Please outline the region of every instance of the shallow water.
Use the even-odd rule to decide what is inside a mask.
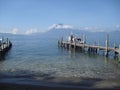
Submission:
[[[12,80],[16,82],[19,81],[24,81],[20,83],[25,83],[26,80],[31,81],[28,83],[35,81],[37,81],[36,82],[40,80],[45,81],[49,81],[62,82],[67,81],[76,82],[80,81],[81,78],[91,79],[110,80],[114,79],[115,83],[117,83],[117,85],[120,85],[120,82],[117,81],[117,78],[120,77],[120,66],[117,60],[112,57],[113,58],[107,58],[102,55],[95,54],[91,54],[86,52],[76,52],[65,49],[59,48],[57,45],[57,38],[49,38],[49,39],[42,36],[37,37],[35,36],[10,36],[11,40],[12,40],[13,46],[11,49],[6,55],[4,59],[0,61],[0,66],[1,80],[7,82],[11,82]]]

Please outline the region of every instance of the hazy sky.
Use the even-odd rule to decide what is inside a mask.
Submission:
[[[9,32],[13,31],[13,33],[17,33],[15,32],[19,31],[19,33],[23,33],[31,31],[38,31],[36,30],[42,31],[47,30],[48,27],[53,24],[61,23],[75,26],[76,27],[95,27],[99,26],[104,27],[120,27],[120,0],[0,0],[0,32]]]

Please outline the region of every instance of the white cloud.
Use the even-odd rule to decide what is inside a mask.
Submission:
[[[103,32],[106,28],[101,27],[103,26],[95,26],[91,27],[93,26],[80,27],[79,28],[71,26],[71,25],[58,24],[54,24],[48,28],[48,30],[55,29],[71,29],[80,30],[84,30],[92,32],[98,32],[96,31]]]
[[[49,31],[51,29],[73,29],[73,26],[69,25],[59,24],[53,24],[52,26],[48,27]]]
[[[119,29],[120,29],[120,25],[116,25],[116,28]]]
[[[63,28],[68,29],[72,29],[73,27],[74,26],[67,25],[63,25],[62,29]]]
[[[99,27],[89,27],[85,26],[87,27],[81,27],[78,29],[82,30],[91,31],[93,32],[100,31],[102,29]]]
[[[11,33],[14,34],[18,34],[18,30],[19,32],[18,28],[13,28]]]
[[[27,35],[39,32],[37,29],[33,28],[31,28],[31,29],[26,31],[25,34],[27,34]]]

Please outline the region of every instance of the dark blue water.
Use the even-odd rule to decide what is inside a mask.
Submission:
[[[57,42],[58,38],[51,37],[37,36],[14,35],[13,35],[9,36],[8,36],[11,40],[13,44],[13,46],[9,52],[8,52],[3,60],[0,61],[0,72],[3,78],[0,80],[3,82],[19,82],[23,83],[27,80],[31,80],[31,79],[35,81],[45,80],[46,81],[63,82],[64,80],[74,82],[78,81],[82,78],[89,78],[106,80],[109,79],[115,79],[115,85],[120,85],[120,82],[117,81],[118,77],[120,77],[120,66],[117,59],[111,58],[107,58],[101,54],[102,55],[94,54],[89,54],[86,52],[76,52],[60,48],[57,46]],[[31,82],[32,84],[32,81],[28,82],[30,83]],[[103,41],[102,39],[101,42]]]

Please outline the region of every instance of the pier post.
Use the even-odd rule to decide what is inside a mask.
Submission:
[[[9,47],[9,39],[7,37],[7,47]]]
[[[100,41],[98,39],[98,44],[97,53],[99,53],[100,49]]]
[[[71,50],[71,41],[69,45],[69,50]]]
[[[90,48],[88,46],[88,52],[90,52]]]
[[[119,47],[119,53],[118,51],[119,55],[118,54],[119,58],[118,56],[119,59],[119,64],[120,62],[120,44]]]
[[[94,48],[94,52],[97,53],[97,48]],[[96,40],[94,43],[94,46],[96,46]]]
[[[2,50],[4,50],[4,37],[2,37]]]
[[[115,56],[113,57],[116,57],[116,53],[117,55],[116,50],[116,43],[114,41],[114,54]]]
[[[61,37],[61,41],[60,44],[61,42],[61,47],[63,47],[63,37]]]
[[[72,42],[70,40],[68,46],[69,46],[69,50],[71,50],[71,48]]]
[[[106,35],[106,49],[105,56],[108,57],[108,45],[109,47],[108,43],[109,45],[108,38],[109,40],[108,36],[108,32]]]
[[[77,42],[76,38],[74,38],[74,49],[76,49],[76,42]]]

